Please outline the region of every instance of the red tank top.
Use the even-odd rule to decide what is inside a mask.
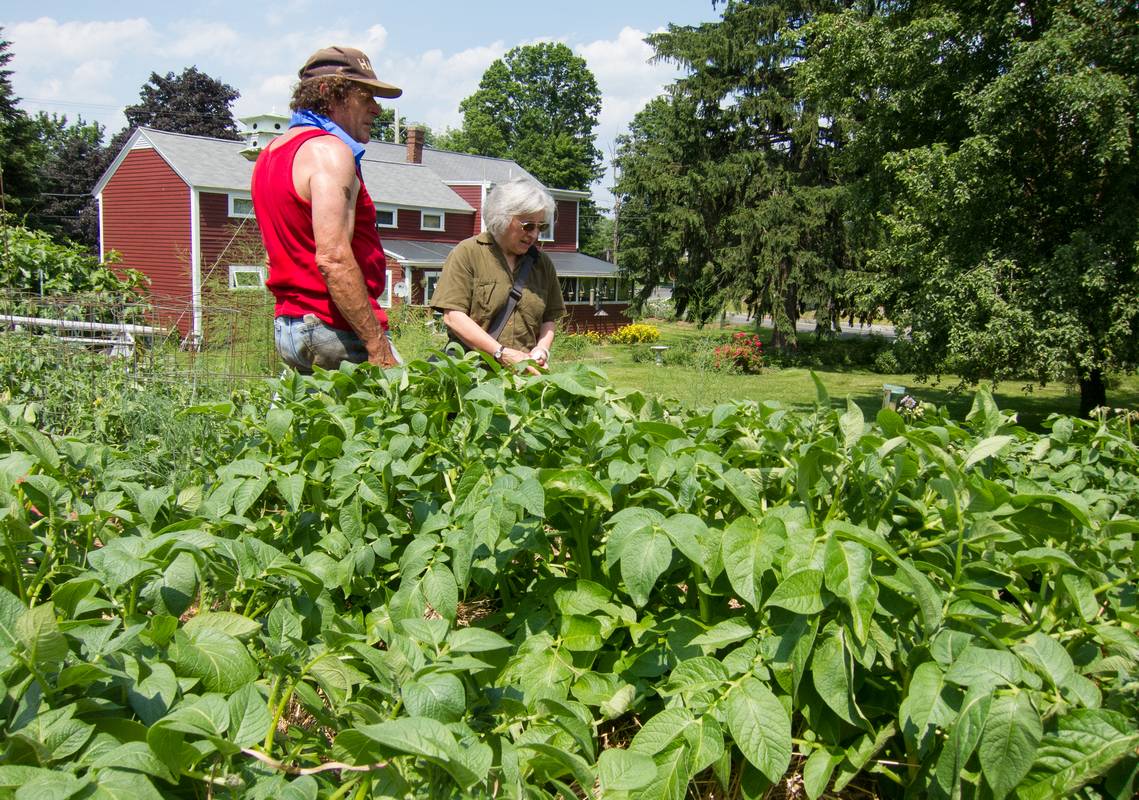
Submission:
[[[266,148],[259,156],[253,170],[251,190],[256,219],[268,257],[269,275],[266,285],[276,298],[275,316],[299,316],[311,313],[327,324],[339,329],[351,330],[351,326],[332,301],[325,282],[316,263],[311,203],[296,193],[293,180],[293,162],[300,146],[318,136],[333,135],[314,127],[301,133],[287,142]],[[372,307],[377,319],[386,331],[388,325],[387,315],[375,300],[384,293],[386,278],[386,261],[376,226],[376,211],[358,170],[360,186],[355,209],[355,224],[351,244],[352,251],[361,270]]]

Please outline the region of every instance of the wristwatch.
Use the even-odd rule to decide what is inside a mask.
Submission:
[[[500,361],[503,355],[505,348],[506,347],[500,344],[493,354],[493,360]]]

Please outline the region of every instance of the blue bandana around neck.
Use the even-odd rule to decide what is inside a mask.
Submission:
[[[306,109],[301,109],[293,112],[290,121],[289,127],[308,126],[318,127],[336,136],[350,147],[358,168],[365,149],[364,145],[353,138],[328,117]]]

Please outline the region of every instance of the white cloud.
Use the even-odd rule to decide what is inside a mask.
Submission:
[[[56,71],[61,64],[83,62],[97,57],[102,58],[109,52],[151,50],[156,39],[155,32],[148,20],[141,18],[101,22],[61,22],[49,17],[42,17],[30,22],[19,22],[5,26],[5,38],[11,42],[10,52],[16,56],[11,65],[17,70],[26,71],[31,69]]]
[[[432,49],[414,56],[384,60],[379,72],[381,79],[394,83],[404,90],[403,97],[389,102],[395,105],[401,116],[406,116],[409,121],[425,123],[434,130],[441,131],[447,127],[458,127],[462,121],[457,107],[463,99],[476,91],[483,74],[490,64],[505,53],[504,43],[500,40],[485,46],[470,48],[448,56],[438,49]]]
[[[209,55],[224,55],[232,52],[241,45],[241,37],[233,28],[226,24],[197,20],[184,20],[173,23],[170,28],[175,34],[175,39],[163,45],[163,52],[181,59],[195,60]]]
[[[584,59],[597,80],[603,99],[597,134],[598,146],[606,156],[616,136],[626,130],[633,117],[650,100],[659,95],[679,74],[674,66],[663,63],[651,63],[655,50],[645,42],[646,32],[625,26],[614,40],[600,40],[576,46],[574,51]]]

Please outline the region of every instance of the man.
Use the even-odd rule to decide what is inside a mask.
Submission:
[[[342,361],[367,362],[387,367],[401,363],[387,333],[388,318],[376,300],[385,289],[386,261],[376,227],[376,211],[363,183],[359,164],[375,118],[381,110],[374,97],[395,98],[403,91],[378,79],[366,55],[355,48],[333,46],[315,52],[302,67],[290,104],[293,114],[289,131],[271,142],[260,155],[254,167],[251,187],[254,209],[268,256],[269,276],[266,284],[276,297],[274,329],[277,349],[284,361],[302,373],[311,373],[313,365],[334,370]]]

